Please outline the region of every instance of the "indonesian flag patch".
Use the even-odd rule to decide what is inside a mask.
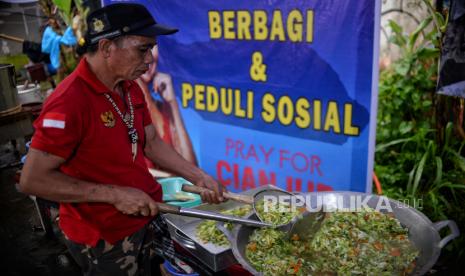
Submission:
[[[64,129],[65,127],[65,121],[66,115],[62,113],[50,112],[48,113],[46,113],[43,119],[43,125],[41,125],[45,128],[53,128]]]

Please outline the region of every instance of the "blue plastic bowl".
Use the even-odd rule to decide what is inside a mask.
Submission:
[[[181,188],[183,184],[187,184],[192,185],[192,184],[183,178],[179,177],[172,177],[166,178],[156,180],[162,185],[163,195],[163,201],[174,196],[178,192],[182,192]],[[202,202],[200,196],[196,194],[188,193],[190,195],[195,199],[188,201],[174,201],[166,202],[169,204],[178,206],[188,208],[194,207],[200,205]]]
[[[165,268],[171,275],[176,276],[199,276],[199,274],[197,273],[186,274],[178,272],[171,264],[170,262],[166,261],[165,260],[164,264],[163,264]]]

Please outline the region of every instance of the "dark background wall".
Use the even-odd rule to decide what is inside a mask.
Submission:
[[[13,4],[2,1],[0,1],[0,33],[32,41],[40,42],[39,28],[47,22],[47,18],[43,15],[38,2],[18,4]],[[21,53],[22,49],[22,44],[8,40],[0,39],[0,55],[15,54]]]

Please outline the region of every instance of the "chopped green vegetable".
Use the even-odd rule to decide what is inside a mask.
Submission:
[[[286,233],[272,228],[262,228],[260,229],[256,229],[250,237],[250,239],[246,249],[246,256],[255,269],[264,273],[264,275],[308,275],[305,269],[308,265],[308,261],[303,258],[306,249],[305,245],[296,240],[289,241],[286,237]]]
[[[258,214],[257,214],[263,222],[270,223],[274,225],[281,225],[289,223],[293,218],[300,214],[300,213],[297,209],[291,210],[291,204],[286,202],[275,202],[271,201],[259,200],[255,206],[255,208]]]
[[[349,275],[401,275],[411,272],[414,268],[416,258],[419,254],[408,239],[408,230],[402,227],[396,218],[373,210],[368,209],[358,212],[342,212],[328,213],[320,229],[311,240],[307,242],[299,241],[299,237],[292,237],[290,241],[283,232],[273,229],[258,229],[251,235],[246,250],[246,255],[251,264],[266,275],[307,275],[311,274],[318,275],[326,274]]]
[[[202,242],[207,243],[212,243],[218,246],[229,246],[229,242],[225,235],[217,227],[217,222],[210,220],[205,220],[198,225],[196,230],[197,236]],[[227,215],[231,215],[239,217],[243,217],[250,213],[252,209],[250,205],[246,205],[233,209],[220,212]],[[224,225],[228,230],[232,230],[234,224],[230,223],[225,223]]]

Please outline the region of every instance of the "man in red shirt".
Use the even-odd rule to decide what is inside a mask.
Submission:
[[[157,24],[144,6],[136,4],[114,4],[95,11],[87,17],[88,31],[86,38],[87,52],[75,71],[62,82],[47,100],[40,116],[35,123],[35,132],[28,157],[21,176],[20,187],[23,192],[54,201],[60,202],[60,227],[68,240],[68,247],[86,275],[150,275],[150,244],[153,240],[148,224],[158,213],[156,202],[162,200],[162,188],[149,173],[144,159],[144,155],[157,164],[181,176],[195,184],[210,189],[202,195],[202,199],[210,203],[218,203],[223,200],[221,188],[213,178],[183,158],[162,141],[152,124],[142,92],[134,80],[147,71],[152,60],[151,49],[156,43],[155,36],[172,34],[178,30]]]

